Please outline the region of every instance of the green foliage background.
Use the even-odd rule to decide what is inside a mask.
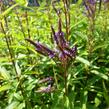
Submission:
[[[59,73],[59,69],[56,66],[54,62],[50,59],[39,54],[35,52],[34,47],[24,40],[30,36],[32,40],[40,40],[41,43],[45,44],[53,50],[54,46],[51,42],[51,28],[50,30],[51,23],[57,31],[57,16],[51,5],[45,7],[45,2],[42,2],[40,7],[27,7],[25,1],[16,0],[16,4],[10,7],[6,6],[4,11],[0,15],[0,21],[3,25],[6,32],[6,37],[11,38],[11,42],[10,47],[13,57],[14,58],[10,58],[10,54],[6,44],[5,35],[2,30],[2,27],[0,27],[0,108],[3,109],[104,109],[109,107],[109,10],[104,8],[104,6],[101,7],[101,11],[96,13],[96,17],[94,33],[93,35],[94,41],[90,58],[89,57],[88,51],[87,47],[89,42],[88,40],[88,36],[90,32],[89,27],[90,23],[84,13],[84,9],[81,5],[81,0],[75,4],[71,4],[70,8],[71,26],[70,24],[71,33],[69,37],[69,40],[72,45],[77,44],[78,48],[78,53],[75,61],[70,69],[68,73],[68,79],[69,91],[68,96],[64,96],[64,88],[62,83],[63,79]],[[57,87],[56,91],[49,93],[36,93],[37,89],[42,85],[38,85],[38,81],[42,78],[47,76],[53,76],[55,79],[55,83]],[[63,30],[65,33],[65,21],[64,14],[62,14]],[[61,2],[56,4],[56,8],[63,8],[63,3]],[[17,76],[14,68],[16,67],[18,74]],[[11,63],[13,59],[15,63],[15,66]],[[7,25],[5,24],[7,20]]]

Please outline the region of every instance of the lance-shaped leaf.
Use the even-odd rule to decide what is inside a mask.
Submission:
[[[36,47],[36,51],[39,53],[43,55],[48,56],[51,58],[53,58],[55,56],[55,52],[46,47],[40,43],[38,42],[35,43],[35,42],[29,39],[25,39]]]

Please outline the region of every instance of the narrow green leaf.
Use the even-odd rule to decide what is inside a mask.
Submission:
[[[88,66],[90,66],[91,65],[89,61],[81,57],[77,56],[76,59],[77,60],[83,63]]]
[[[14,93],[14,96],[17,100],[22,101],[23,101],[23,97],[19,94],[18,93]]]
[[[109,77],[106,75],[95,70],[92,70],[91,72],[100,77],[104,79],[109,81]]]
[[[20,103],[17,107],[17,109],[24,109],[25,105],[25,103]]]
[[[0,67],[0,79],[6,80],[10,79],[10,77],[9,73],[4,67]]]
[[[65,99],[64,103],[64,107],[67,109],[70,107],[70,102],[68,97],[66,96],[64,96],[64,101]]]
[[[95,47],[94,46],[93,52],[97,50],[98,49],[104,48],[108,46],[108,44],[101,44],[103,45],[99,45]]]
[[[2,18],[8,14],[11,10],[17,6],[18,6],[18,2],[17,4],[13,5],[3,12],[0,16],[0,18]]]
[[[81,20],[75,24],[71,26],[71,29],[77,26],[82,23],[85,19],[84,17],[82,20]]]
[[[81,100],[82,104],[82,109],[87,109],[87,99],[88,95],[87,97],[88,91],[84,91],[82,94],[81,92],[82,96],[82,102]]]
[[[99,98],[100,97],[96,97],[94,101],[95,102],[95,106],[98,107],[100,105],[101,101]]]
[[[19,106],[20,103],[15,101],[13,102],[10,104],[8,104],[10,105],[5,108],[7,109],[18,109],[17,106]]]
[[[9,84],[5,84],[7,85],[0,86],[0,92],[5,91],[11,88],[11,85]]]
[[[18,75],[19,77],[21,74],[21,70],[18,64],[18,62],[15,63],[15,64]]]

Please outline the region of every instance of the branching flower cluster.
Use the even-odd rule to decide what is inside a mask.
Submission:
[[[65,35],[63,31],[62,30],[62,22],[61,18],[59,14],[60,12],[57,11],[58,17],[59,17],[58,26],[58,30],[56,33],[55,31],[53,27],[54,26],[51,26],[52,36],[53,41],[55,45],[54,49],[52,50],[39,42],[35,42],[30,39],[25,39],[29,42],[33,45],[34,45],[37,52],[45,56],[47,56],[54,60],[56,62],[57,66],[61,67],[63,69],[62,73],[63,71],[63,75],[65,79],[65,89],[66,91],[64,92],[67,92],[67,84],[66,86],[67,82],[67,71],[71,64],[74,59],[75,59],[77,51],[77,47],[76,45],[71,48],[69,42],[65,39]],[[47,93],[52,91],[52,84],[49,84],[48,87],[44,88],[46,89],[40,90],[37,92],[47,92]]]
[[[35,46],[37,52],[45,56],[48,56],[53,59],[58,59],[61,63],[62,65],[66,63],[66,64],[70,62],[71,60],[75,58],[77,50],[76,44],[74,47],[70,48],[70,47],[69,43],[65,40],[65,36],[63,31],[62,33],[61,18],[59,18],[58,27],[58,32],[54,32],[56,31],[54,29],[52,25],[51,28],[53,35],[53,39],[54,43],[56,46],[54,50],[52,50],[45,46],[39,42],[35,42],[29,39],[26,39],[27,41],[31,43],[31,44]]]

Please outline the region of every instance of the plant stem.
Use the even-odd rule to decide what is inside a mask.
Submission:
[[[15,71],[18,83],[19,81],[20,83],[20,78],[18,73],[16,67],[14,59],[14,57],[12,49],[11,50],[10,45],[9,41],[10,41],[7,36],[6,32],[2,23],[3,22],[0,22],[1,26],[5,39],[7,46],[7,47],[9,51],[10,58]],[[22,95],[25,99],[25,94],[21,85],[19,85],[19,86],[21,90]],[[25,100],[25,104],[26,106],[26,102]],[[6,17],[5,20],[6,21]],[[7,22],[5,22],[5,23],[6,23]],[[7,23],[7,25],[8,25],[8,24]]]
[[[66,97],[68,93],[67,84],[67,72],[65,70],[65,93]]]
[[[23,27],[22,23],[18,15],[18,12],[16,11],[17,18],[19,22],[20,28],[21,26],[21,31],[24,37],[25,40],[26,37]]]
[[[18,75],[15,65],[14,59],[13,58],[12,49],[10,47],[9,40],[7,36],[3,25],[2,22],[0,22],[2,30],[5,36],[4,35],[7,46],[8,50],[9,50],[10,58],[14,67],[16,74],[17,75]]]
[[[31,38],[29,25],[28,16],[27,9],[25,13],[26,15],[25,14],[26,18],[27,28],[28,34],[28,38],[30,39]]]
[[[29,40],[31,38],[29,25],[28,16],[27,9],[25,13],[26,15],[25,14],[26,18],[27,28],[28,35]],[[28,48],[27,49],[28,53],[27,57],[28,55],[28,63],[32,63],[32,59],[29,58],[30,52]],[[28,44],[30,43],[27,42],[27,46],[30,46]]]
[[[21,31],[24,37],[24,39],[26,39],[26,36],[24,31],[23,26],[18,14],[17,9],[16,11],[17,19],[18,19],[20,27],[21,27]],[[27,54],[28,63],[31,63],[31,59],[29,59],[30,52],[28,48],[27,49],[28,55]],[[30,39],[30,31],[28,27],[28,36]],[[27,26],[29,25],[28,20],[28,18],[26,16]],[[28,43],[25,41],[25,43],[27,44],[27,48],[28,47]],[[27,14],[27,13],[26,12],[26,14]]]
[[[68,39],[70,32],[70,16],[69,9],[70,5],[69,0],[62,0],[64,5],[64,12],[65,16],[66,28],[66,38],[68,42],[69,37]]]
[[[67,65],[65,64],[63,64],[64,74],[64,83],[65,93],[66,97],[68,93],[67,84]]]

